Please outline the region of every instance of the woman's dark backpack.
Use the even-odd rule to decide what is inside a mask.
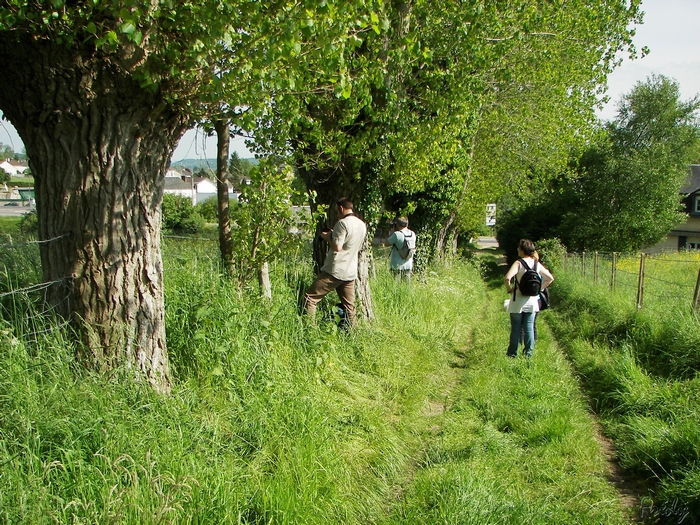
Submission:
[[[530,268],[524,260],[520,257],[519,262],[525,267],[525,272],[519,282],[516,277],[516,285],[522,295],[527,296],[539,296],[541,289],[542,279],[537,270],[538,263],[536,259],[534,262],[533,268]]]

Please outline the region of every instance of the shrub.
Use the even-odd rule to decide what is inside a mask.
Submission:
[[[162,210],[163,229],[183,233],[197,233],[203,228],[206,221],[200,214],[196,213],[190,199],[186,197],[166,193],[163,197]]]
[[[566,248],[558,238],[552,238],[550,239],[544,239],[537,242],[537,250],[541,260],[546,267],[550,269],[560,267],[566,254]]]
[[[202,202],[197,204],[194,208],[195,212],[201,216],[207,222],[211,222],[213,223],[218,222],[218,202],[217,198],[212,197]]]
[[[192,215],[182,220],[176,229],[177,230],[183,233],[194,234],[199,233],[204,227],[207,221],[198,213],[193,213]]]
[[[20,221],[19,228],[21,233],[26,236],[38,236],[38,219],[37,214],[35,209],[23,215]]]

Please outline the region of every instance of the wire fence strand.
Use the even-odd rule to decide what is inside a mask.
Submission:
[[[60,236],[45,240],[30,241],[26,241],[19,243],[8,243],[0,245],[0,249],[7,249],[12,248],[14,249],[26,246],[47,244],[70,236],[70,232]]]
[[[625,294],[634,289],[635,293],[634,299],[637,308],[668,308],[670,302],[675,306],[691,304],[696,313],[700,307],[700,255],[687,251],[687,259],[682,258],[684,252],[643,254],[623,256],[614,252],[610,254],[599,252],[585,253],[566,253],[565,266],[569,271],[578,274],[582,279],[593,281],[598,285],[606,285],[612,288],[623,288]],[[688,271],[693,267],[699,268],[697,272]]]
[[[46,282],[18,289],[3,293],[0,293],[0,299],[7,296],[19,294],[23,293],[27,293],[42,290],[48,288],[53,285],[65,282],[72,279],[72,277],[66,277],[54,281]]]

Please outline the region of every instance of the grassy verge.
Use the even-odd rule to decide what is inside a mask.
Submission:
[[[615,495],[604,480],[604,469],[582,398],[544,323],[534,361],[506,361],[507,318],[500,310],[501,295],[488,291],[474,266],[462,264],[437,268],[407,287],[395,282],[382,267],[373,285],[376,320],[346,335],[328,318],[314,325],[298,315],[297,298],[312,277],[306,264],[272,266],[273,302],[257,299],[253,290],[242,290],[220,279],[215,245],[168,240],[165,244],[167,333],[175,383],[171,397],[156,396],[147,386],[135,384],[129,370],[116,370],[107,377],[87,372],[74,362],[75,350],[57,327],[27,334],[8,321],[0,332],[0,520],[6,523],[358,523],[597,523],[622,523]]]
[[[458,349],[461,366],[457,375],[458,380],[445,402],[447,408],[444,413],[433,418],[433,426],[424,438],[425,446],[424,456],[405,492],[403,499],[386,523],[534,524],[571,523],[610,524],[628,522],[620,509],[619,497],[607,481],[606,469],[591,419],[577,381],[572,376],[570,366],[559,350],[546,325],[548,313],[543,313],[538,323],[539,338],[533,360],[510,359],[505,356],[509,328],[507,315],[502,312],[503,293],[496,289],[479,298],[470,338]]]
[[[638,312],[624,306],[618,295],[560,271],[556,292],[558,303],[553,325],[560,340],[566,341],[565,347],[591,398],[594,409],[600,414],[606,434],[615,440],[621,464],[633,475],[648,483],[650,490],[642,505],[648,515],[662,523],[698,522],[700,518],[700,402],[697,395],[699,386],[697,354],[700,343],[697,317],[677,305],[669,304],[665,313]]]

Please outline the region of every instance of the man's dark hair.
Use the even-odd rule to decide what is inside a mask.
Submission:
[[[345,209],[352,210],[353,210],[354,206],[353,202],[351,201],[347,198],[340,198],[336,203],[336,205],[341,206]]]
[[[404,228],[408,226],[408,219],[405,217],[399,217],[395,220],[394,224],[400,228]]]
[[[519,243],[519,249],[527,256],[531,256],[536,252],[535,244],[531,240],[527,239],[521,239]]]

